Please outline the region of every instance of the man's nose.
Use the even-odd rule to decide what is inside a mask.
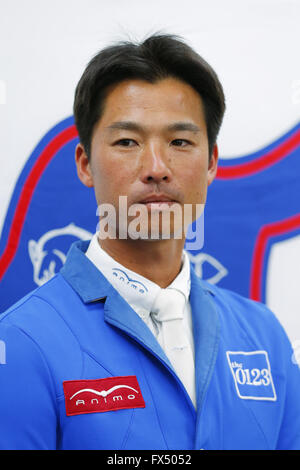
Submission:
[[[172,173],[168,163],[167,157],[164,151],[160,146],[152,144],[146,147],[143,153],[141,163],[142,168],[141,175],[141,180],[145,183],[153,182],[155,183],[159,183],[163,181],[167,182],[171,180],[172,176]]]

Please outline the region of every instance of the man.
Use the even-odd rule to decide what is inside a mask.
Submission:
[[[76,89],[74,113],[80,139],[75,155],[78,175],[83,184],[94,189],[100,213],[99,229],[90,242],[77,242],[71,247],[64,268],[53,279],[24,298],[1,316],[0,337],[6,346],[7,360],[0,370],[0,447],[6,449],[298,449],[300,445],[300,375],[298,367],[291,361],[292,351],[286,335],[273,314],[265,306],[200,280],[191,268],[184,248],[186,227],[185,209],[192,206],[192,221],[206,200],[207,188],[216,176],[218,157],[216,140],[225,109],[223,90],[215,73],[208,64],[180,39],[166,35],[153,35],[140,44],[122,43],[106,48],[94,57],[88,65]],[[124,197],[129,209],[125,217],[120,208]],[[116,210],[105,218],[102,208]],[[170,214],[168,229],[163,224]]]

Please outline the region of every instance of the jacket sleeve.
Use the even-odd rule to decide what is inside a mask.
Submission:
[[[277,449],[282,450],[300,450],[300,369],[293,359],[293,351],[291,346],[289,343],[287,358],[288,362],[287,369],[287,374],[286,391],[284,412],[277,445]]]
[[[6,321],[0,323],[0,346],[1,350],[0,363],[0,449],[10,450],[29,449],[56,449],[56,430],[57,426],[56,403],[54,385],[49,368],[39,347],[25,332],[10,324]]]

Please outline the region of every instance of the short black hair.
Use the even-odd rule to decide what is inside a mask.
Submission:
[[[115,43],[103,49],[93,57],[87,66],[76,88],[73,111],[76,125],[81,143],[90,159],[91,141],[94,127],[101,117],[104,108],[106,93],[110,86],[129,79],[138,79],[153,83],[168,77],[176,78],[190,85],[198,92],[203,101],[207,132],[210,158],[220,129],[225,109],[225,99],[223,89],[216,73],[209,64],[178,36],[167,34],[153,34],[142,42],[124,41]]]

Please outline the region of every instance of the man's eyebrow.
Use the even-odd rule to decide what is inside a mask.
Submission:
[[[200,132],[200,128],[196,125],[192,123],[188,122],[176,122],[166,127],[170,131],[190,131],[195,133]]]
[[[106,129],[111,130],[123,130],[142,131],[143,129],[143,127],[137,123],[133,121],[117,121],[108,126]]]
[[[139,132],[145,131],[145,128],[139,124],[133,121],[117,121],[108,126],[106,129],[111,130],[120,130],[141,131]],[[195,133],[197,133],[201,131],[198,126],[190,122],[181,122],[175,122],[165,127],[169,131],[189,131]]]

